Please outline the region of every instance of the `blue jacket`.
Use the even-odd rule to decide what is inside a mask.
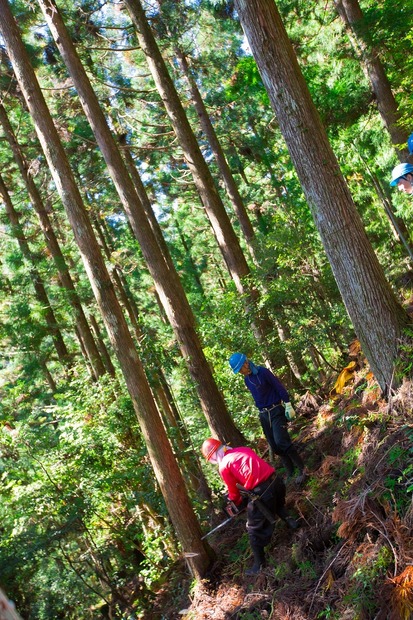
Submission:
[[[257,366],[258,373],[244,376],[244,382],[251,393],[256,405],[260,410],[264,408],[269,407],[282,401],[286,403],[291,401],[290,400],[288,393],[281,381],[269,370],[265,367],[261,366]]]

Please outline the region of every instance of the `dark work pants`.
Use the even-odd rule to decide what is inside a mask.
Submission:
[[[268,412],[260,412],[259,416],[261,425],[266,438],[273,452],[280,456],[284,456],[292,445],[292,442],[287,430],[287,420],[285,416],[285,411],[283,405],[278,405]]]
[[[260,500],[269,510],[274,516],[277,515],[284,520],[287,515],[285,504],[286,488],[284,483],[281,478],[273,475],[270,479],[262,483],[252,490],[259,496]],[[264,547],[269,544],[276,523],[271,523],[261,512],[253,501],[249,501],[247,508],[247,529],[251,546],[252,548],[257,547]]]

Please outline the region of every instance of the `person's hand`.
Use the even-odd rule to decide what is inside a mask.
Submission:
[[[291,403],[286,403],[284,404],[285,410],[285,415],[288,421],[289,421],[293,420],[296,416],[296,413]]]

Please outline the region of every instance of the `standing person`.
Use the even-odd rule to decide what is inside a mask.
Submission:
[[[261,458],[251,449],[247,447],[230,448],[214,438],[208,438],[202,443],[202,453],[207,461],[217,464],[219,468],[219,473],[228,490],[228,500],[240,508],[243,502],[242,491],[238,488],[237,483],[256,498],[248,499],[247,510],[247,529],[251,548],[253,552],[254,562],[253,567],[245,572],[249,575],[257,574],[266,564],[264,548],[269,544],[275,525],[275,518],[270,520],[259,507],[264,505],[263,510],[271,515],[277,515],[292,529],[297,529],[298,525],[297,521],[288,515],[285,505],[286,488],[281,478],[276,476],[274,468]]]
[[[262,366],[257,366],[247,359],[246,355],[242,353],[235,353],[229,358],[229,363],[234,373],[241,373],[244,377],[245,384],[251,393],[259,412],[260,421],[264,434],[273,452],[279,455],[287,473],[287,477],[291,478],[296,467],[298,469],[297,484],[303,483],[306,477],[303,461],[294,446],[287,430],[287,422],[295,418],[295,412],[291,404],[289,395],[284,385],[271,371]]]
[[[390,184],[393,187],[397,186],[400,191],[407,194],[413,194],[413,165],[408,163],[400,163],[393,169]]]

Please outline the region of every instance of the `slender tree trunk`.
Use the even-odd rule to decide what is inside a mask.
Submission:
[[[1,176],[0,177],[0,196],[2,197],[11,226],[21,251],[30,266],[30,272],[36,297],[42,307],[42,312],[53,340],[57,355],[63,366],[67,366],[69,362],[69,354],[65,344],[56,318],[48,297],[44,284],[40,275],[35,266],[35,259],[29,247],[27,240],[24,235],[22,227],[19,220],[19,215],[14,208],[7,189]]]
[[[0,122],[2,126],[7,140],[11,148],[30,197],[31,202],[35,210],[49,251],[54,261],[62,287],[66,290],[69,303],[74,311],[77,328],[85,349],[86,356],[92,367],[94,376],[98,378],[105,373],[105,368],[99,353],[68,268],[40,194],[32,177],[29,173],[27,164],[20,148],[4,107],[0,104]]]
[[[100,330],[99,325],[94,315],[89,314],[89,319],[97,344],[100,354],[105,364],[108,373],[114,378],[116,374],[116,371]]]
[[[52,393],[55,393],[57,389],[57,386],[49,370],[45,361],[40,361],[40,364],[43,370],[48,384]]]
[[[127,168],[135,186],[137,192],[144,208],[154,233],[158,241],[159,246],[163,252],[169,255],[169,251],[160,227],[158,222],[154,214],[152,206],[132,156],[128,148],[124,148],[122,152]],[[203,289],[197,272],[194,265],[191,273],[195,280],[197,286],[204,297],[205,297]],[[187,253],[190,259],[190,254],[188,248],[183,244]],[[179,227],[175,221],[175,227]],[[179,233],[181,237],[181,231],[178,229]]]
[[[0,0],[0,32],[22,93],[34,122],[37,134],[67,214],[98,304],[114,349],[118,358],[149,454],[153,468],[183,550],[196,577],[203,577],[210,564],[213,553],[201,538],[201,530],[189,500],[185,485],[157,410],[140,360],[115,293],[72,171],[38,83],[7,0]]]
[[[255,234],[239,190],[227,161],[223,150],[212,123],[203,100],[189,66],[187,58],[180,48],[175,47],[175,52],[179,61],[181,69],[186,78],[189,85],[193,103],[199,119],[203,131],[206,136],[219,168],[228,195],[231,201],[252,258],[256,264],[257,260],[254,246]]]
[[[242,435],[236,427],[226,408],[223,397],[215,382],[209,365],[205,357],[200,340],[195,329],[195,320],[178,276],[169,255],[165,255],[160,249],[132,181],[128,173],[117,145],[107,123],[95,94],[56,6],[52,0],[37,0],[65,63],[75,84],[81,103],[95,136],[134,233],[139,243],[160,298],[165,309],[198,392],[202,407],[212,433],[224,441],[238,443],[242,440]]]
[[[403,219],[396,215],[391,200],[390,188],[384,188],[376,174],[371,170],[365,161],[366,170],[370,177],[377,195],[381,202],[395,237],[404,247],[411,260],[409,261],[413,262],[413,247],[411,242],[412,236]]]
[[[292,46],[273,0],[235,0],[235,5],[253,53],[309,205],[347,310],[372,370],[381,388],[385,391],[394,383],[394,364],[402,331],[409,322],[409,318],[397,300],[386,278],[364,230],[362,223],[328,140],[327,136],[300,69]]]
[[[400,116],[397,103],[393,94],[391,86],[380,58],[379,51],[368,44],[363,33],[363,21],[364,17],[358,0],[334,0],[337,11],[344,23],[353,46],[360,59],[370,81],[377,103],[378,110],[389,133],[399,159],[404,162],[409,154],[406,144],[408,136],[408,131],[399,124]]]
[[[240,245],[218,192],[214,181],[195,137],[166,66],[146,18],[140,0],[124,0],[136,28],[136,32],[141,48],[144,53],[153,78],[180,144],[186,161],[203,204],[228,269],[240,293],[245,293],[245,287],[242,281],[249,273],[249,269]]]

